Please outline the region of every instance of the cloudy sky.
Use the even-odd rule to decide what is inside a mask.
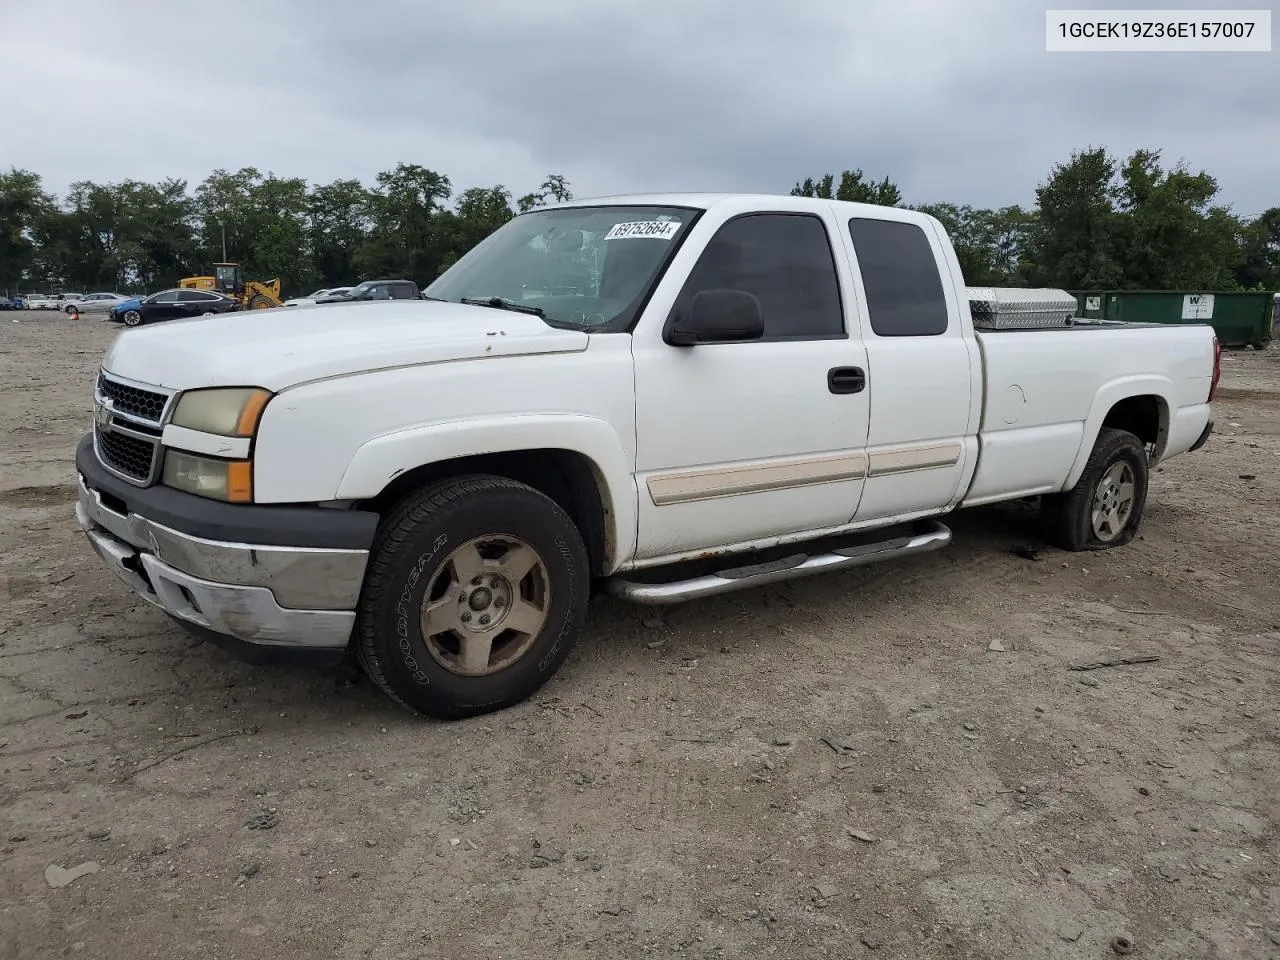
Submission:
[[[1020,0],[789,0],[466,0],[202,0],[0,0],[0,165],[34,169],[58,193],[76,179],[186,177],[194,184],[212,169],[248,166],[316,181],[351,177],[366,181],[403,159],[449,174],[455,188],[502,183],[518,195],[534,188],[547,172],[564,173],[578,196],[650,190],[741,190],[784,193],[806,175],[857,167],[900,183],[908,202],[948,200],[986,206],[1034,202],[1035,185],[1074,149],[1100,144],[1119,154],[1150,146],[1218,177],[1226,201],[1245,214],[1280,204],[1280,44],[1269,54],[1066,54],[1045,52],[1044,5]],[[1225,5],[1163,2],[1160,7]]]

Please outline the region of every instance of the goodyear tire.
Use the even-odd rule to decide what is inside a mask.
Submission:
[[[495,476],[468,476],[437,483],[408,498],[386,517],[374,545],[359,608],[356,639],[358,659],[373,681],[394,699],[413,710],[440,719],[455,719],[494,711],[521,702],[546,683],[566,658],[585,618],[590,582],[587,554],[581,536],[569,516],[550,498],[523,484]]]
[[[1124,430],[1104,428],[1100,433],[1083,473],[1073,490],[1042,499],[1042,513],[1048,541],[1062,549],[1074,552],[1115,548],[1129,544],[1136,535],[1144,514],[1148,490],[1149,462],[1146,449],[1138,437]]]

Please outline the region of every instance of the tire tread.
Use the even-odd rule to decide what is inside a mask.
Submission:
[[[1138,516],[1131,518],[1129,527],[1119,540],[1108,543],[1095,542],[1090,532],[1087,517],[1095,486],[1104,467],[1118,452],[1127,447],[1137,454],[1144,465],[1148,462],[1146,449],[1139,438],[1130,432],[1105,426],[1100,431],[1080,478],[1070,491],[1042,498],[1042,519],[1046,540],[1056,547],[1071,552],[1081,552],[1115,548],[1127,544],[1135,535],[1145,509],[1147,477],[1135,478],[1135,482],[1141,484],[1141,490],[1134,493],[1141,500],[1135,507]]]
[[[358,661],[377,687],[399,705],[414,713],[421,713],[398,693],[388,678],[378,652],[377,626],[367,608],[377,606],[378,596],[396,575],[393,559],[418,526],[446,513],[459,502],[487,494],[511,493],[536,499],[552,509],[569,529],[577,530],[571,518],[555,501],[529,486],[504,477],[489,475],[465,475],[436,481],[408,494],[389,510],[374,539],[356,626],[356,652]],[[438,717],[471,715],[476,711],[463,709],[433,712]],[[580,627],[583,617],[579,616],[573,627]]]

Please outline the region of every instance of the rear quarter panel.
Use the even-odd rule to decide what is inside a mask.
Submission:
[[[976,335],[984,357],[984,397],[978,468],[962,506],[1070,489],[1079,479],[1105,417],[1117,402],[1130,397],[1152,395],[1160,399],[1161,429],[1154,459],[1161,460],[1188,450],[1209,420],[1208,394],[1213,370],[1213,330],[1205,324],[985,332]]]

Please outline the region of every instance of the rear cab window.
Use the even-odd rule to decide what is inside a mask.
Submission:
[[[949,320],[945,291],[935,255],[926,233],[918,224],[874,218],[851,218],[849,228],[867,301],[870,324],[874,335],[881,337],[939,336],[948,332]]]

